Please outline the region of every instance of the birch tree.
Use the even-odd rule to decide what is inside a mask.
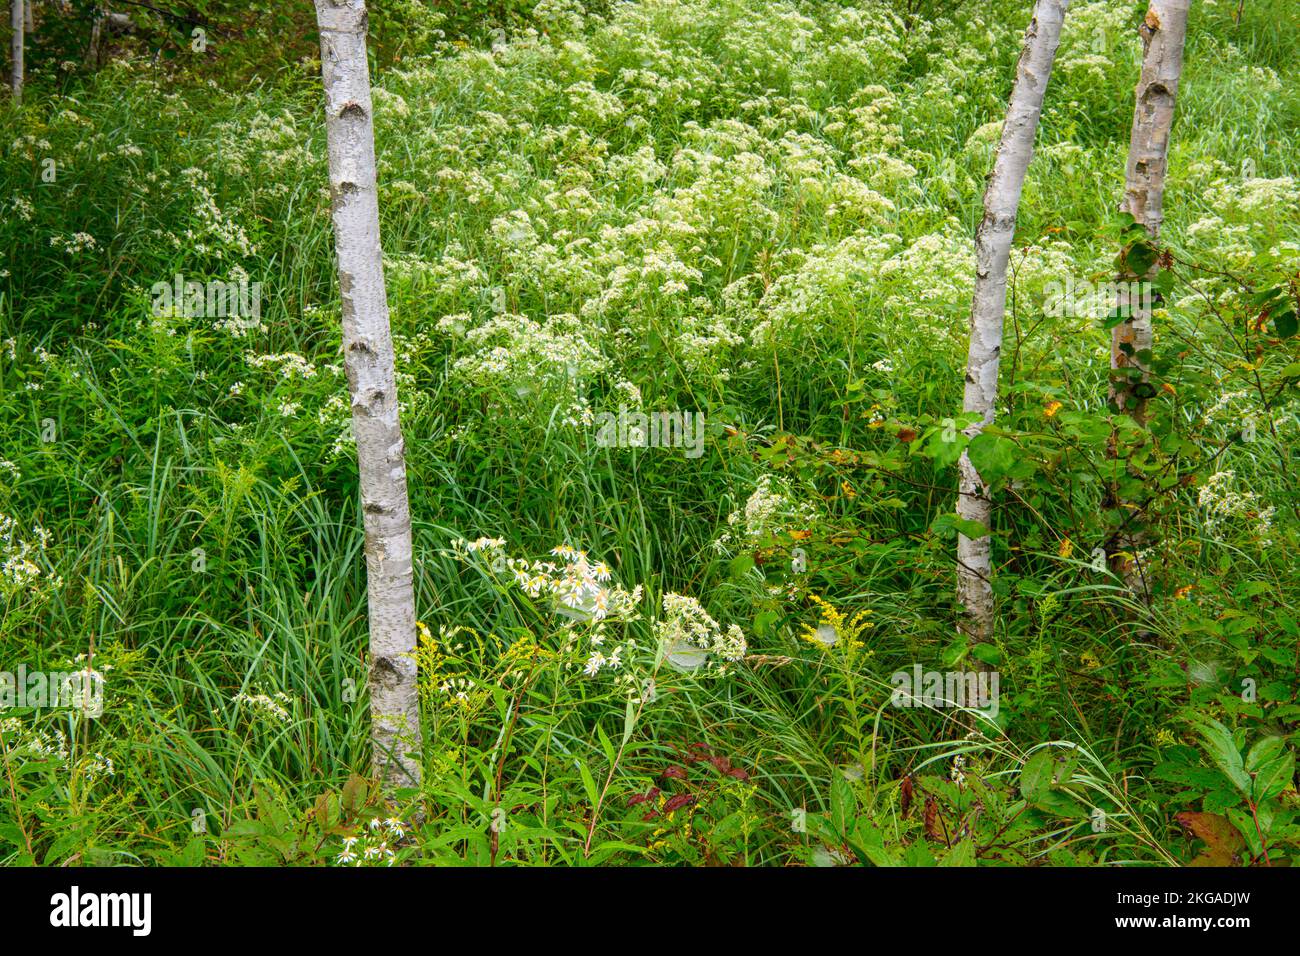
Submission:
[[[1144,45],[1143,66],[1137,88],[1126,171],[1125,194],[1120,209],[1142,225],[1151,239],[1157,239],[1163,219],[1163,197],[1169,142],[1181,72],[1190,0],[1153,0],[1139,30]],[[1140,421],[1145,418],[1145,390],[1138,387],[1149,379],[1149,352],[1153,343],[1150,298],[1138,295],[1119,302],[1126,311],[1125,319],[1112,330],[1111,367],[1119,374],[1112,374],[1110,397],[1112,404]],[[1117,277],[1122,287],[1130,282],[1153,280],[1159,267],[1154,261],[1142,274],[1122,270]]]
[[[1007,288],[1007,271],[1020,198],[1039,123],[1044,96],[1055,57],[1069,0],[1037,0],[1018,61],[1007,113],[984,196],[984,214],[976,237],[976,278],[970,321],[970,333],[963,411],[981,416],[964,430],[972,439],[994,420]],[[991,582],[991,542],[988,533],[972,537],[958,533],[958,599],[962,607],[961,628],[973,642],[989,640],[993,624],[993,598]],[[989,489],[971,461],[968,448],[959,459],[960,486],[957,510],[961,519],[978,523],[985,531],[991,527]]]
[[[1120,208],[1144,228],[1152,244],[1157,239],[1163,219],[1163,199],[1168,149],[1182,67],[1190,0],[1152,0],[1139,30],[1143,45],[1143,63],[1135,94],[1135,105],[1126,170],[1125,193]],[[1109,397],[1112,408],[1130,415],[1139,425],[1145,422],[1150,391],[1149,372],[1153,342],[1151,285],[1160,269],[1154,254],[1148,254],[1136,269],[1128,256],[1116,279],[1120,291],[1118,306],[1124,319],[1112,329]],[[1111,557],[1111,569],[1125,578],[1133,592],[1145,593],[1141,570],[1132,558],[1143,537],[1131,514]],[[1123,508],[1125,503],[1113,493],[1108,504]]]
[[[359,473],[367,568],[373,765],[387,787],[416,785],[420,779],[420,731],[415,659],[416,623],[414,608],[411,528],[392,339],[381,256],[372,111],[366,45],[368,16],[364,0],[314,0],[320,37],[333,223],[342,311],[343,344]]]
[[[25,0],[11,0],[11,89],[15,103],[21,104],[24,84],[24,60]]]

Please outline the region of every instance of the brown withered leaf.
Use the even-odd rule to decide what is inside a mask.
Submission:
[[[932,796],[927,795],[924,806],[923,821],[925,834],[932,840],[946,844],[947,840],[939,820],[937,800]]]
[[[906,817],[910,810],[914,792],[914,786],[912,778],[909,774],[903,778],[900,789],[901,799],[901,815]]]
[[[1240,865],[1239,855],[1245,848],[1245,839],[1227,817],[1207,812],[1183,811],[1175,815],[1175,820],[1192,834],[1206,844],[1206,849],[1190,862],[1189,866],[1212,866],[1216,867]]]

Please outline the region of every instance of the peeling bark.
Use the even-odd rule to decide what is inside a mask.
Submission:
[[[1144,50],[1142,69],[1135,93],[1135,106],[1126,172],[1125,194],[1119,210],[1130,213],[1154,241],[1158,237],[1163,218],[1163,195],[1170,137],[1181,74],[1190,0],[1153,0],[1139,28]],[[1118,304],[1128,309],[1128,318],[1112,329],[1109,399],[1112,408],[1130,415],[1137,423],[1145,423],[1147,412],[1146,386],[1149,381],[1150,354],[1153,344],[1150,297],[1138,295]],[[1131,555],[1141,547],[1142,529],[1134,527],[1120,536],[1109,561],[1113,571],[1123,577],[1134,594],[1146,594],[1144,576]],[[1122,272],[1117,277],[1121,290],[1131,282],[1153,282],[1160,268],[1154,263],[1143,276]],[[1107,505],[1125,507],[1112,492]],[[1131,379],[1127,370],[1137,368],[1140,373]]]
[[[1136,92],[1126,176],[1125,195],[1120,208],[1145,227],[1152,240],[1158,237],[1163,218],[1163,194],[1167,165],[1167,154],[1181,72],[1190,0],[1154,0],[1139,29],[1144,45],[1143,67]],[[1141,368],[1141,379],[1111,378],[1110,400],[1117,410],[1125,410],[1141,422],[1145,416],[1145,400],[1133,393],[1135,385],[1147,382],[1149,363],[1141,361],[1135,353],[1152,348],[1151,310],[1140,295],[1137,302],[1127,304],[1132,316],[1112,330],[1111,369]],[[1159,268],[1155,265],[1143,276],[1122,273],[1117,277],[1121,283],[1153,280]]]
[[[370,645],[370,688],[374,771],[390,787],[419,785],[421,775],[419,707],[414,653],[416,642],[411,533],[403,441],[399,420],[394,354],[382,267],[371,98],[366,51],[367,13],[364,0],[315,0],[320,37],[334,231],[342,310],[343,342],[359,471],[367,566]]]
[[[963,408],[982,417],[965,431],[972,438],[994,419],[1007,288],[1007,271],[1020,198],[1039,123],[1043,100],[1055,57],[1069,0],[1037,0],[1018,63],[1005,121],[984,197],[984,215],[976,239],[977,273],[970,320],[970,336]],[[988,535],[974,538],[958,535],[958,601],[962,606],[961,629],[973,643],[990,639],[993,625],[993,597],[991,583],[991,543]],[[989,490],[964,451],[959,461],[960,489],[957,511],[961,517],[991,527]]]

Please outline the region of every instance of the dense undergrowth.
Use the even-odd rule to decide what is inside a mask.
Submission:
[[[1106,309],[1052,309],[1053,290],[1112,277],[1125,235],[1116,220],[1137,69],[1139,5],[1078,1],[1070,12],[1017,225],[998,426],[971,454],[996,482],[997,642],[973,648],[954,635],[954,501],[975,224],[1029,4],[1010,0],[956,3],[946,16],[908,15],[883,3],[651,0],[586,17],[575,3],[547,0],[509,42],[404,56],[375,76],[382,221],[415,526],[426,766],[425,789],[393,810],[368,788],[364,571],[339,343],[317,64],[297,63],[262,85],[164,85],[140,58],[0,116],[0,670],[94,668],[105,680],[102,717],[15,706],[1,718],[0,859],[8,863],[239,862],[902,864],[1288,863],[1300,853],[1294,769],[1300,634],[1294,312],[1300,253],[1300,14],[1285,3],[1195,4],[1171,150],[1150,429],[1137,430],[1107,408]],[[895,674],[928,671],[997,674],[996,709],[894,706]],[[159,307],[153,286],[176,277],[262,284],[258,314],[201,317]],[[702,448],[604,447],[599,414],[702,413]],[[1135,517],[1148,527],[1148,609],[1095,559]],[[570,614],[554,598],[575,578],[596,581],[609,607]],[[1138,509],[1106,507],[1111,485]]]

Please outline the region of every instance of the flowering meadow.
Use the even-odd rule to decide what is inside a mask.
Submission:
[[[1132,228],[1120,218],[1145,4],[1074,0],[1051,76],[1012,248],[996,425],[972,442],[962,410],[977,225],[1031,5],[1027,0],[537,0],[454,22],[412,3],[373,4],[371,75],[383,254],[412,517],[423,782],[392,795],[370,774],[365,549],[331,228],[319,47],[306,26],[261,63],[233,29],[161,57],[130,36],[96,70],[54,58],[18,107],[0,103],[0,863],[70,865],[1276,866],[1300,861],[1295,754],[1300,718],[1300,8],[1287,0],[1193,2],[1165,186],[1146,422],[1107,406],[1113,281]],[[966,451],[993,488],[994,638],[973,642],[956,626],[957,460]],[[1141,594],[1106,558],[1139,521]],[[31,693],[18,668],[81,687],[73,706]]]

